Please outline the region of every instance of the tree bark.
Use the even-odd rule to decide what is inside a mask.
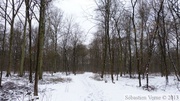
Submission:
[[[2,77],[4,65],[5,59],[5,43],[6,35],[7,21],[6,22],[7,18],[7,16],[6,18],[7,14],[8,0],[6,0],[5,11],[5,16],[4,21],[5,19],[4,26],[4,30],[3,37],[2,50],[2,59],[1,68],[0,81],[0,87],[2,87]]]
[[[22,51],[21,49],[21,55],[20,68],[20,72],[19,76],[22,77],[23,76],[24,66],[25,50],[26,38],[26,32],[27,22],[28,18],[26,18],[30,15],[28,14],[29,10],[28,12],[29,8],[28,10],[29,0],[25,0],[26,10],[25,22],[24,27],[23,38],[23,42],[21,46]]]
[[[141,87],[141,74],[140,63],[138,50],[137,41],[137,36],[135,22],[135,8],[137,1],[138,0],[135,0],[134,4],[132,0],[131,1],[131,3],[133,8],[132,19],[133,26],[133,30],[135,37],[135,41],[134,39],[135,45],[136,58],[137,70],[139,82],[139,87]]]
[[[31,22],[32,18],[30,16],[30,5],[32,1],[32,0],[31,1],[27,0],[25,0],[27,7],[27,16],[28,20],[27,18],[29,26],[29,31],[28,29],[29,33],[29,82],[32,83],[33,82],[32,79],[32,47],[31,49],[32,45],[32,37],[31,36],[32,32],[32,28],[31,25],[32,27]],[[27,3],[28,3],[28,4],[27,5]]]
[[[38,38],[38,42],[37,57],[37,61],[35,74],[35,78],[34,91],[34,96],[38,96],[38,79],[42,79],[42,71],[43,55],[43,50],[44,42],[45,26],[45,6],[46,0],[41,0],[40,5],[40,12],[39,25]]]
[[[9,53],[9,58],[7,72],[6,77],[9,77],[11,75],[10,72],[12,70],[10,70],[12,66],[12,47],[14,34],[14,18],[12,18],[10,32],[9,45],[9,51],[8,55]]]

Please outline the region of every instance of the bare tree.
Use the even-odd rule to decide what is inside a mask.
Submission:
[[[143,68],[144,66],[144,45],[143,47],[144,43],[144,37],[145,35],[144,34],[146,33],[147,25],[146,26],[149,15],[150,9],[148,1],[143,0],[139,0],[138,13],[139,13],[140,23],[140,31],[141,29],[140,34],[141,32],[140,37],[140,56],[139,54],[140,61],[141,73],[142,71],[143,78],[145,78],[144,74],[145,68]]]
[[[120,47],[119,52],[119,59],[118,59],[120,63],[119,67],[120,69],[121,74],[120,74],[122,77],[122,73],[123,59],[123,50],[122,39],[121,35],[122,37],[121,32],[122,28],[121,24],[122,26],[121,22],[122,23],[121,19],[122,21],[122,16],[124,12],[123,13],[124,9],[123,4],[122,3],[117,1],[118,0],[113,0],[112,5],[112,17],[114,24],[114,29],[116,30],[115,33],[117,33],[118,39],[119,37],[118,43],[119,41],[119,49]],[[117,70],[118,74],[117,72],[117,78],[118,76],[119,70],[118,72]]]
[[[100,2],[95,1],[97,5],[98,6],[97,11],[101,13],[99,14],[103,17],[100,17],[104,20],[103,21],[99,20],[102,22],[99,22],[104,24],[100,24],[104,30],[103,32],[104,36],[103,41],[102,39],[103,45],[103,57],[102,55],[103,61],[101,73],[101,78],[105,77],[104,76],[105,68],[106,67],[107,51],[108,45],[107,40],[108,42],[107,36],[107,32],[109,33],[109,28],[108,29],[108,32],[107,29],[108,26],[109,27],[109,23],[109,21],[107,26],[107,19],[106,17],[108,16],[105,14],[106,9],[105,11],[106,7],[105,7],[107,4],[107,0],[103,0],[99,1]]]
[[[29,8],[30,4],[29,6],[29,0],[25,0],[26,9],[25,12],[26,12],[25,17],[24,28],[23,37],[23,41],[21,47],[22,51],[21,49],[21,56],[20,67],[20,71],[19,76],[22,77],[23,75],[24,64],[25,52],[26,36],[26,34],[27,30],[26,32],[27,23],[29,15]]]
[[[73,32],[74,22],[73,23],[74,20],[72,16],[70,18],[66,19],[66,22],[65,27],[63,33],[64,31],[62,38],[62,49],[63,63],[63,67],[65,70],[67,76],[69,71],[68,62],[68,57],[67,59],[68,55],[68,52],[67,52],[70,41],[71,36]]]
[[[152,31],[149,29],[147,33],[147,41],[148,39],[147,45],[148,49],[147,47],[148,53],[148,58],[145,66],[146,70],[146,84],[147,82],[146,86],[148,90],[149,84],[149,67],[151,60],[153,51],[155,44],[155,40],[159,32],[158,33],[159,29],[160,25],[159,26],[160,22],[160,14],[163,8],[163,1],[161,1],[159,8],[160,9],[154,10],[156,15],[155,16],[155,20],[156,24],[154,30]],[[153,4],[151,5],[155,6]],[[152,8],[155,9],[154,7]]]
[[[134,0],[131,0],[131,4],[133,9],[132,15],[132,19],[133,29],[134,35],[135,39],[134,37],[135,41],[134,39],[135,43],[135,46],[136,58],[137,69],[139,82],[139,87],[141,87],[141,73],[140,64],[139,55],[137,41],[137,31],[135,21],[135,7],[137,3],[137,0],[133,1]]]
[[[5,59],[5,43],[6,35],[7,23],[6,18],[7,20],[7,10],[8,4],[8,0],[6,0],[5,5],[5,9],[3,10],[4,12],[4,21],[5,19],[4,24],[4,28],[3,37],[2,50],[2,59],[1,68],[0,81],[0,86],[2,86],[2,78],[3,70]],[[2,9],[2,8],[1,7],[1,9]]]
[[[20,0],[16,1],[17,0],[11,0],[10,3],[9,7],[12,9],[10,9],[10,13],[9,14],[8,10],[3,8],[3,5],[0,5],[0,9],[4,12],[5,12],[4,14],[1,12],[2,15],[5,19],[10,25],[10,30],[9,45],[9,62],[8,60],[9,65],[7,69],[7,73],[6,76],[8,77],[10,74],[10,69],[12,65],[12,47],[13,43],[14,29],[14,25],[15,17],[17,16],[18,12],[21,7],[21,4],[22,6],[24,0]],[[7,2],[6,2],[7,4],[9,3]],[[6,19],[5,17],[6,15]]]
[[[32,11],[31,13],[30,9],[32,2],[32,0],[28,0],[24,1],[26,2],[27,18],[29,27],[28,33],[29,31],[29,79],[30,83],[34,82],[32,80],[32,47],[31,49],[32,45]]]
[[[111,50],[112,47],[110,46],[112,45],[110,39],[110,24],[111,16],[112,12],[111,11],[112,1],[110,0],[102,0],[98,2],[96,0],[96,3],[98,7],[97,11],[99,11],[101,16],[103,19],[103,21],[101,22],[104,29],[104,37],[105,35],[104,39],[103,58],[103,63],[101,77],[102,79],[103,77],[106,65],[106,59],[109,54],[110,65],[111,79],[114,84],[114,79],[113,74],[114,70],[113,57],[113,49]]]
[[[127,42],[128,46],[127,44],[128,50],[128,54],[129,62],[128,60],[129,66],[128,67],[129,77],[132,78],[132,51],[131,44],[132,46],[131,38],[132,40],[131,35],[131,26],[132,20],[131,22],[131,17],[128,11],[125,13],[128,13],[124,15],[125,20],[126,18],[124,25],[123,23],[125,31],[127,35],[127,40],[126,38]]]
[[[57,66],[57,57],[58,51],[57,53],[58,49],[57,51],[58,37],[58,35],[61,29],[59,28],[61,27],[63,14],[61,10],[57,8],[53,8],[55,9],[51,9],[50,12],[50,21],[52,32],[52,37],[51,38],[53,43],[54,53],[53,58],[54,56],[53,60],[53,64],[54,70],[52,71],[56,72]]]
[[[10,69],[12,65],[12,48],[14,33],[14,23],[16,15],[17,15],[20,8],[24,1],[25,0],[20,0],[18,1],[12,0],[11,5],[12,9],[11,7],[12,11],[12,17],[10,18],[9,16],[10,22],[9,20],[10,27],[10,31],[9,46],[9,65],[7,69],[7,73],[6,76],[7,78],[10,74]]]
[[[176,55],[177,61],[176,59],[177,67],[179,67],[180,67],[180,61],[179,57],[180,59],[179,54],[179,45],[180,41],[179,43],[180,37],[179,39],[180,34],[178,32],[178,27],[180,24],[180,19],[178,19],[178,15],[177,11],[178,13],[178,9],[177,2],[178,4],[177,0],[169,0],[168,3],[168,7],[170,11],[173,18],[173,28],[175,31],[174,30],[176,37]],[[178,68],[174,69],[176,70],[175,73],[177,72],[178,73],[179,71],[179,76],[180,74],[180,69],[178,70]],[[177,7],[173,7],[176,6],[177,6]]]
[[[34,91],[34,95],[37,96],[38,96],[38,80],[39,78],[42,79],[42,73],[41,69],[42,71],[43,56],[43,50],[44,42],[45,26],[45,16],[46,4],[46,0],[41,0],[40,3],[40,9],[39,24],[38,38],[38,42],[37,57],[37,61],[35,75]]]
[[[160,5],[161,9],[160,7],[161,10],[157,13],[159,13],[159,17],[162,19],[159,19],[159,24],[160,28],[159,26],[159,31],[158,35],[160,48],[161,54],[165,69],[166,83],[167,85],[168,83],[168,73],[169,75],[168,71],[167,58],[166,54],[167,52],[166,43],[167,35],[165,23],[165,13],[164,9],[165,11],[164,0],[162,0],[160,1]]]

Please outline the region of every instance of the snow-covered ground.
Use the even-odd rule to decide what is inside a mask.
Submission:
[[[138,80],[137,78],[131,79],[125,76],[124,77],[120,77],[118,81],[116,79],[114,84],[111,81],[110,76],[105,76],[105,80],[101,80],[100,76],[98,74],[88,73],[86,71],[86,73],[74,75],[73,74],[66,76],[62,73],[56,73],[52,76],[51,74],[45,73],[44,75],[44,79],[39,82],[39,99],[36,101],[180,101],[180,82],[176,81],[175,77],[173,76],[169,76],[169,83],[170,84],[166,85],[165,78],[159,76],[151,75],[149,79],[149,85],[154,89],[150,91],[145,90],[143,87],[138,87]],[[7,79],[3,79],[3,82],[11,81],[12,82],[19,85],[30,85],[27,87],[31,87],[34,85],[30,84],[27,84],[28,80],[21,78],[18,77],[18,80],[13,79],[11,77]],[[30,99],[31,98],[33,94],[27,95],[29,89],[25,89],[26,91],[22,93],[23,97],[21,95],[21,99],[26,100]],[[146,80],[142,80],[142,86],[146,85]],[[22,80],[19,79],[24,79]]]

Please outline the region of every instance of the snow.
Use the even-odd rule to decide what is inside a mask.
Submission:
[[[54,75],[61,75],[61,77],[66,78],[70,78],[73,80],[70,82],[54,84],[40,85],[41,90],[45,89],[48,90],[40,95],[40,99],[43,99],[43,101],[71,101],[137,101],[132,99],[128,100],[128,97],[135,96],[146,97],[145,101],[157,101],[149,98],[155,96],[160,97],[172,95],[176,96],[177,95],[179,96],[179,101],[180,97],[178,94],[180,94],[180,92],[177,88],[179,84],[176,83],[178,83],[173,76],[169,76],[169,85],[165,85],[165,81],[164,77],[150,76],[150,85],[153,85],[156,89],[152,91],[147,91],[140,87],[138,87],[138,79],[130,79],[126,77],[119,78],[119,80],[114,82],[116,83],[114,84],[110,81],[110,76],[106,76],[105,80],[97,80],[93,79],[95,75],[96,76],[99,76],[92,73],[77,74],[76,76],[72,74],[73,75],[66,76],[60,73]],[[145,85],[146,81],[147,80],[142,80],[142,85]],[[164,99],[156,100],[159,101],[165,101]],[[106,79],[109,82],[105,83],[105,81]]]
[[[138,87],[138,79],[136,78],[131,79],[127,76],[119,77],[119,81],[115,80],[115,84],[111,82],[110,75],[106,75],[104,80],[102,80],[98,74],[91,73],[85,72],[87,73],[83,73],[75,75],[71,74],[67,76],[63,73],[55,73],[53,76],[49,73],[45,73],[43,77],[45,78],[39,82],[39,99],[34,100],[37,101],[180,101],[180,82],[178,82],[174,76],[169,76],[169,83],[167,86],[165,81],[165,77],[162,77],[154,75],[150,75],[149,78],[149,85],[154,89],[149,91],[144,89],[143,87]],[[9,82],[14,82],[20,85],[25,85],[23,84],[29,85],[30,88],[34,84],[27,84],[28,80],[27,78],[18,78],[18,80],[14,78],[12,80],[10,77],[7,79],[3,79],[3,83],[8,81]],[[31,95],[27,96],[21,96],[21,99],[25,99],[23,101],[34,98],[32,93]],[[146,86],[146,80],[142,78],[142,86]],[[26,93],[23,94],[26,95]]]

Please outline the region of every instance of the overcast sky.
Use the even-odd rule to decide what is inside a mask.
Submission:
[[[90,41],[91,42],[93,35],[92,35],[95,31],[95,27],[94,27],[95,25],[94,20],[90,17],[95,16],[94,8],[95,10],[96,6],[96,3],[95,5],[94,0],[56,0],[55,2],[55,6],[59,7],[60,8],[61,8],[64,13],[64,16],[71,17],[69,16],[73,16],[73,17],[77,23],[79,23],[82,28],[83,29],[86,36],[86,43],[87,45]]]

